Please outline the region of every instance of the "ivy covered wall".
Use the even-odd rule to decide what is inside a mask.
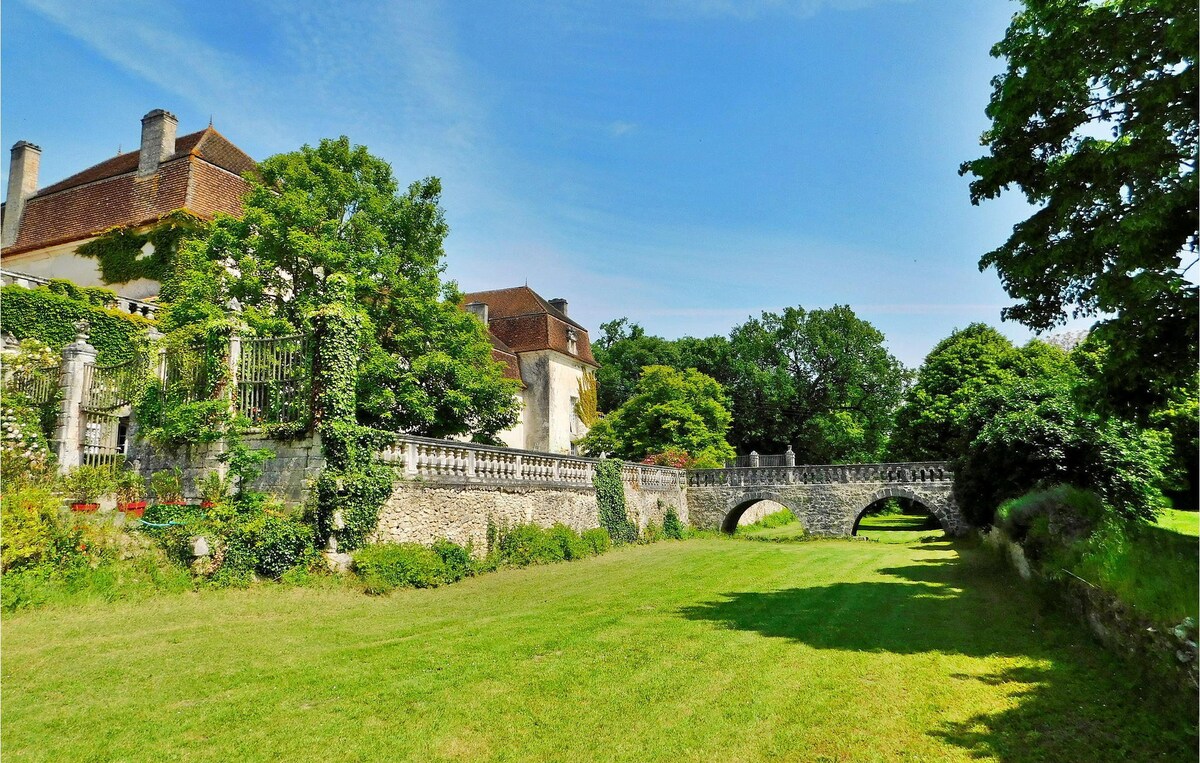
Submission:
[[[55,283],[30,290],[14,284],[0,289],[0,330],[10,333],[18,339],[38,339],[58,351],[75,339],[75,322],[86,319],[90,323],[89,342],[97,348],[99,363],[114,363],[134,357],[138,338],[156,322],[143,317],[131,315],[105,305],[104,290],[74,288],[74,292]]]
[[[150,227],[118,227],[109,229],[77,249],[77,254],[98,260],[102,280],[107,284],[120,284],[142,279],[161,281],[168,272],[173,257],[183,239],[202,232],[207,224],[204,220],[184,210],[177,210],[162,217]]]

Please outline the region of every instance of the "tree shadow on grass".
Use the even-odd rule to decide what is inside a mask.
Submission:
[[[1094,761],[1191,760],[1196,758],[1196,722],[1179,698],[1152,698],[1157,692],[1141,683],[1136,671],[1096,645],[1081,625],[1045,607],[1008,572],[969,554],[974,563],[942,559],[878,571],[893,579],[765,591],[729,592],[719,599],[682,608],[678,613],[686,619],[720,623],[725,627],[785,639],[820,649],[909,654],[932,652],[979,657],[1023,657],[1037,663],[984,676],[951,675],[945,681],[979,680],[995,686],[1008,685],[1015,705],[1004,711],[976,716],[964,722],[947,722],[927,733],[967,751],[974,757],[992,757],[1004,761]]]

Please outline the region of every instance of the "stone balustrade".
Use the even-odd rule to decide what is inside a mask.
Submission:
[[[154,319],[158,308],[156,304],[118,295],[114,307],[123,312],[133,315],[139,315],[147,318]],[[4,285],[15,285],[30,289],[49,284],[51,279],[16,272],[5,269],[0,269],[0,282]]]
[[[405,478],[440,483],[462,483],[492,486],[544,486],[592,488],[594,469],[598,459],[521,450],[413,436],[400,436],[396,443],[382,451],[379,456],[381,461],[400,466]],[[677,489],[686,485],[686,472],[677,469],[626,463],[621,471],[625,484],[651,490]]]
[[[952,482],[953,474],[948,462],[910,462],[842,465],[812,465],[728,468],[723,469],[691,470],[687,473],[688,487],[740,487],[757,486],[856,483],[921,483]]]

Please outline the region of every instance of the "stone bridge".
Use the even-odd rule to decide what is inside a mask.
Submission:
[[[697,527],[732,532],[745,511],[759,501],[773,501],[790,508],[810,534],[844,536],[855,534],[860,517],[874,504],[888,498],[907,498],[926,508],[939,522],[949,536],[963,535],[969,527],[952,496],[953,476],[946,462],[921,462],[816,466],[758,466],[689,471],[687,497],[691,522]]]

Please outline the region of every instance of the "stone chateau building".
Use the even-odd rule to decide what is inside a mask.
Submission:
[[[242,176],[255,168],[255,160],[211,127],[178,137],[176,116],[159,108],[143,116],[139,151],[117,155],[51,185],[39,188],[40,147],[22,140],[12,147],[7,194],[0,211],[0,263],[4,283],[31,285],[42,279],[63,278],[82,286],[109,286],[125,299],[153,302],[160,284],[144,279],[115,285],[102,283],[98,261],[76,254],[78,248],[113,227],[150,228],[166,215],[182,210],[206,219],[219,212],[238,216],[248,184]],[[499,437],[510,447],[566,454],[587,430],[575,413],[582,379],[597,367],[585,328],[567,316],[567,300],[545,299],[526,286],[466,294],[463,305],[488,327],[495,359],[505,364],[506,375],[521,382],[522,415],[518,423]]]

